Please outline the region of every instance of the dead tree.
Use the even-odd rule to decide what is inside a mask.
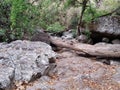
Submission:
[[[78,43],[72,43],[69,41],[65,41],[61,39],[57,39],[51,38],[51,43],[52,43],[57,46],[60,47],[64,48],[68,48],[74,50],[78,52],[82,52],[86,55],[89,56],[93,56],[103,58],[117,58],[118,59],[119,58],[120,60],[120,45],[116,44],[103,44],[93,45]]]

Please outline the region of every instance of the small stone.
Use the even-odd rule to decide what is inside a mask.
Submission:
[[[120,40],[118,39],[114,39],[116,40],[112,40],[112,44],[120,44]]]
[[[77,37],[77,39],[79,42],[86,43],[88,42],[88,37],[85,35],[81,35]]]
[[[62,39],[73,39],[73,34],[71,30],[64,32],[62,36]]]
[[[105,37],[103,39],[102,37],[102,42],[104,42],[108,43],[109,41],[109,39]]]
[[[118,60],[109,60],[111,61],[111,65],[118,65],[119,66],[120,65],[120,61]]]

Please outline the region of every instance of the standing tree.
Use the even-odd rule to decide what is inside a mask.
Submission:
[[[82,18],[84,13],[84,12],[87,6],[87,4],[89,0],[82,0],[82,9],[80,17],[78,24],[77,31],[78,37],[81,33]]]

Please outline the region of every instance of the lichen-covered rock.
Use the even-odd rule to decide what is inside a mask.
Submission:
[[[120,16],[116,15],[107,15],[109,16],[99,17],[94,23],[93,21],[90,25],[89,23],[89,29],[91,33],[91,35],[90,35],[92,39],[94,44],[102,41],[106,42],[110,41],[108,42],[111,42],[111,40],[116,39],[120,39]],[[110,40],[104,39],[103,39],[104,37],[109,39]]]
[[[3,65],[4,66],[0,66],[0,90],[2,89],[6,89],[7,87],[7,90],[9,90],[11,86],[9,86],[13,83],[12,82],[14,75],[14,68],[8,67],[7,67]]]
[[[48,68],[50,64],[49,63],[50,58],[55,57],[56,54],[55,53],[48,44],[41,42],[36,42],[24,41],[18,40],[8,44],[0,44],[0,88],[5,88],[9,86],[12,83],[11,80],[12,77],[13,81],[22,82],[28,82],[37,78],[40,78]]]
[[[94,31],[103,35],[104,36],[110,36],[119,37],[120,39],[120,16],[104,16],[106,17],[102,17],[98,19],[97,24],[98,24],[96,29],[94,29]]]

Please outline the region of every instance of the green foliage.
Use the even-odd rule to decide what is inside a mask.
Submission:
[[[0,38],[2,35],[2,39],[5,41],[9,41],[19,39],[21,39],[26,33],[30,35],[32,32],[36,27],[39,28],[39,27],[49,31],[55,33],[62,31],[66,28],[69,28],[76,29],[77,24],[80,17],[81,8],[83,4],[80,3],[84,0],[34,0],[37,1],[37,5],[35,5],[29,2],[29,0],[0,0]],[[113,8],[118,6],[117,0],[104,0],[101,6],[100,7],[96,7],[95,4],[95,0],[88,0],[91,2],[87,3],[87,7],[84,13],[82,21],[85,22],[86,25],[85,26],[93,20],[102,15],[107,13],[109,8],[105,9],[101,7],[111,6],[110,7],[111,10],[115,9]],[[90,36],[90,32],[86,32],[88,31],[84,32],[89,36]],[[76,33],[75,30],[73,30],[73,33]]]
[[[3,35],[1,36],[3,37],[7,38],[5,39],[9,41],[17,39],[21,39],[24,35],[25,33],[30,34],[31,34],[33,30],[37,25],[38,21],[39,22],[38,18],[36,18],[38,15],[36,6],[33,5],[26,0],[0,0],[1,4],[0,2],[0,23],[3,23],[0,25],[0,29],[1,27],[6,33]]]
[[[94,9],[87,8],[84,13],[83,17],[83,21],[87,22],[87,23],[91,22],[91,21],[94,16],[92,15],[97,11],[93,8]],[[91,12],[92,10],[92,14]]]
[[[23,31],[21,29],[23,28],[20,28],[21,24],[21,22],[20,24],[21,20],[23,20],[24,19],[22,15],[23,15],[24,11],[26,8],[24,2],[24,0],[13,0],[12,3],[11,11],[10,15],[11,27],[12,33],[11,37],[12,39],[17,38],[23,37],[22,36]],[[25,17],[25,19],[26,19],[26,18]],[[22,22],[22,23],[23,23],[24,22]],[[19,24],[18,25],[18,23],[19,23]]]
[[[76,0],[66,0],[66,2],[64,4],[64,9],[69,8],[71,6],[75,6]]]
[[[40,17],[39,21],[40,20],[39,24],[40,26],[41,27],[45,29],[47,29],[48,26],[52,24],[53,24],[58,21],[59,10],[58,9],[59,4],[59,0],[54,1],[54,2],[51,0],[44,0],[40,2],[39,5],[40,9],[39,7],[40,14],[39,19]]]
[[[12,3],[11,14],[10,18],[12,25],[11,23],[11,28],[12,30],[17,27],[17,22],[19,19],[17,18],[24,18],[20,16],[22,15],[20,14],[24,13],[25,8],[26,9],[24,0],[13,0]]]
[[[102,7],[100,7],[100,10],[104,10],[105,11],[110,12],[114,10],[118,7],[120,6],[120,0],[103,0]]]
[[[72,32],[74,39],[77,35],[77,30],[76,29],[72,29]]]
[[[91,35],[91,32],[87,29],[82,33],[85,34],[89,39]]]
[[[5,41],[7,41],[8,40],[6,34],[6,30],[4,29],[0,29],[0,38]]]
[[[72,7],[80,7],[81,6],[81,2],[84,0],[65,0],[64,7],[64,9]]]
[[[78,23],[79,18],[77,14],[75,15],[71,18],[71,28],[74,29],[75,29]]]
[[[119,7],[119,3],[118,5],[119,1],[115,0],[106,0],[102,1],[102,4],[98,7],[97,7],[91,2],[95,2],[91,0],[90,1],[88,4],[88,7],[86,9],[84,13],[83,20],[84,21],[88,23],[90,23],[94,18],[94,20],[98,18],[98,17],[106,14],[109,13]]]
[[[34,25],[32,21],[31,17],[34,16],[35,13],[34,10],[35,9],[34,6],[32,6],[29,4],[28,3],[26,0],[12,0],[12,4],[10,18],[11,24],[12,36],[13,36],[15,37],[11,39],[17,38],[18,39],[22,38],[22,36],[23,36],[25,32],[31,33],[32,29],[33,29]]]
[[[60,22],[55,22],[55,23],[48,26],[47,31],[55,33],[57,33],[62,31],[66,28],[59,23]]]
[[[11,40],[20,39],[26,34],[24,33],[31,34],[34,28],[35,29],[36,27],[40,27],[46,29],[53,24],[54,24],[54,22],[56,26],[55,30],[58,27],[62,28],[61,27],[60,25],[55,23],[58,21],[58,16],[56,15],[60,14],[58,12],[59,0],[53,1],[55,0],[40,0],[39,4],[37,5],[33,5],[28,1],[30,0],[0,0],[1,4],[0,2],[0,24],[1,22],[4,23],[0,25],[0,28],[3,28],[6,32],[8,31],[10,32],[6,34],[7,36],[7,40]],[[3,37],[5,36],[4,34]],[[53,27],[55,27],[54,25]],[[3,9],[4,8],[6,9]]]
[[[5,30],[1,29],[0,30],[0,36],[6,35],[5,34]]]
[[[10,15],[11,1],[9,0],[0,0],[0,40],[3,41],[8,41],[7,34],[5,33],[9,33],[8,29],[10,29],[10,23],[11,25],[10,19]]]
[[[98,11],[95,7],[91,6],[87,7],[87,8],[84,13],[83,20],[84,21],[87,23],[90,23],[94,18],[94,20],[98,18],[98,17],[107,13],[108,12],[102,11]]]
[[[9,19],[10,15],[10,10],[11,4],[10,0],[0,0],[0,27],[3,28],[9,28],[10,26],[10,17]]]

